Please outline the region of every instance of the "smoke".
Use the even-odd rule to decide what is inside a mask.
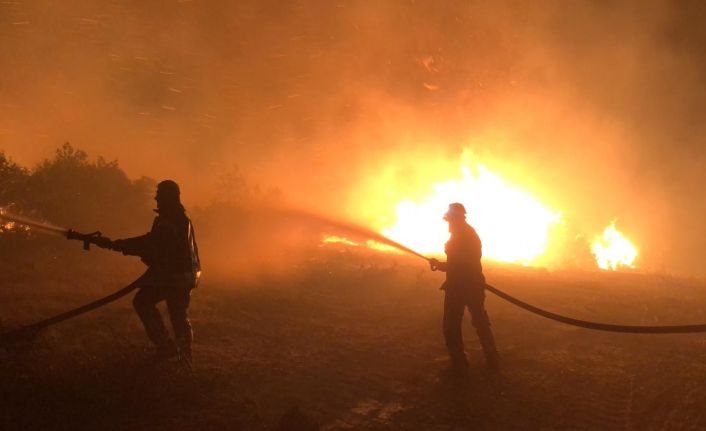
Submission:
[[[452,172],[466,149],[511,180],[518,181],[562,213],[576,235],[596,234],[612,220],[641,248],[641,267],[702,275],[706,228],[700,218],[706,208],[700,188],[706,178],[702,122],[706,99],[703,81],[706,63],[701,53],[706,37],[703,25],[706,11],[701,2],[635,1],[618,2],[420,1],[181,1],[121,2],[111,0],[54,2],[38,0],[0,3],[1,64],[0,147],[22,164],[35,163],[66,140],[91,153],[117,159],[132,177],[176,178],[189,205],[210,201],[222,175],[236,169],[254,183],[281,188],[289,200],[377,227],[392,215],[391,202],[424,194],[440,172]]]

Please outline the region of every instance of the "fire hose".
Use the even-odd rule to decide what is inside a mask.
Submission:
[[[527,303],[504,292],[489,284],[485,284],[485,289],[511,304],[537,315],[558,322],[578,327],[595,330],[623,333],[656,334],[697,333],[706,332],[706,324],[653,326],[611,324],[577,319],[554,313]],[[61,322],[86,313],[118,300],[138,287],[139,283],[135,282],[109,295],[79,307],[37,322],[0,334],[0,346],[4,345],[9,342],[16,341],[35,334],[41,330]],[[290,215],[304,216],[334,227],[359,234],[430,262],[433,260],[374,231],[351,224],[336,222],[329,219],[300,212],[295,213],[289,212]],[[48,232],[63,235],[70,239],[76,239],[84,242],[84,249],[89,249],[90,244],[100,237],[100,233],[83,234],[15,216],[0,213],[0,218],[32,227]]]
[[[13,341],[17,341],[34,335],[46,328],[52,326],[61,322],[86,313],[111,303],[123,297],[137,288],[138,284],[135,282],[109,295],[79,307],[37,322],[0,334],[0,346]]]

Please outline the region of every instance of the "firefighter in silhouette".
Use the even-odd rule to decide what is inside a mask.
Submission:
[[[463,345],[462,332],[462,321],[466,306],[471,314],[472,323],[475,328],[485,355],[488,366],[492,369],[498,369],[499,359],[487,312],[484,307],[485,293],[485,279],[481,267],[482,248],[481,241],[474,228],[466,222],[466,210],[461,203],[451,203],[444,217],[449,226],[450,238],[445,245],[447,261],[442,263],[436,259],[430,259],[431,271],[439,270],[446,273],[446,280],[442,287],[445,291],[443,325],[445,341],[451,360],[451,372],[465,374],[469,368]]]
[[[192,289],[196,287],[200,276],[200,262],[193,227],[180,200],[180,190],[176,182],[167,179],[158,184],[155,199],[157,203],[156,215],[150,232],[141,236],[113,241],[103,237],[96,244],[101,247],[121,252],[125,255],[138,256],[149,268],[135,283],[140,288],[133,301],[133,305],[143,324],[148,336],[156,347],[156,360],[164,360],[180,357],[190,363],[191,358],[192,330],[187,314]],[[166,301],[175,340],[171,339],[156,305],[162,301]]]

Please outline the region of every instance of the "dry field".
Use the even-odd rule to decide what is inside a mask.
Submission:
[[[440,328],[442,293],[437,290],[442,275],[429,272],[424,262],[400,256],[363,256],[332,249],[321,253],[285,276],[262,274],[246,282],[206,276],[193,296],[192,314],[196,338],[193,370],[175,364],[151,365],[145,358],[146,340],[127,299],[48,330],[33,343],[0,352],[0,430],[100,429],[105,430],[259,430],[294,429],[296,421],[283,417],[294,408],[325,430],[683,430],[706,429],[706,335],[631,335],[594,332],[547,321],[516,308],[490,295],[487,302],[502,357],[502,371],[498,376],[486,371],[468,319],[464,327],[472,369],[470,382],[455,383],[439,378],[446,363]],[[536,305],[576,317],[620,323],[645,324],[706,322],[706,282],[654,275],[566,272],[491,267],[486,270],[488,282]],[[54,268],[5,269],[0,276],[0,322],[5,328],[40,318],[115,290],[139,274],[139,268],[116,261],[116,269],[106,274],[87,268],[82,273]]]

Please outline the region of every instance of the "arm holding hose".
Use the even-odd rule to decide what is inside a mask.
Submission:
[[[431,270],[434,271],[439,271],[446,272],[448,267],[448,262],[442,262],[434,258],[429,258],[428,261],[430,265]]]
[[[67,240],[68,239],[78,240],[83,242],[83,248],[86,250],[90,250],[90,245],[92,244],[97,246],[101,248],[111,248],[113,241],[106,237],[102,236],[101,232],[97,231],[92,233],[85,234],[69,229],[66,233]]]
[[[91,244],[101,248],[108,249],[120,252],[126,255],[142,256],[149,240],[149,233],[144,235],[132,238],[113,240],[102,235],[99,231],[87,234],[80,233],[73,230],[68,230],[66,234],[67,239],[79,240],[83,242],[85,250],[89,250]]]

